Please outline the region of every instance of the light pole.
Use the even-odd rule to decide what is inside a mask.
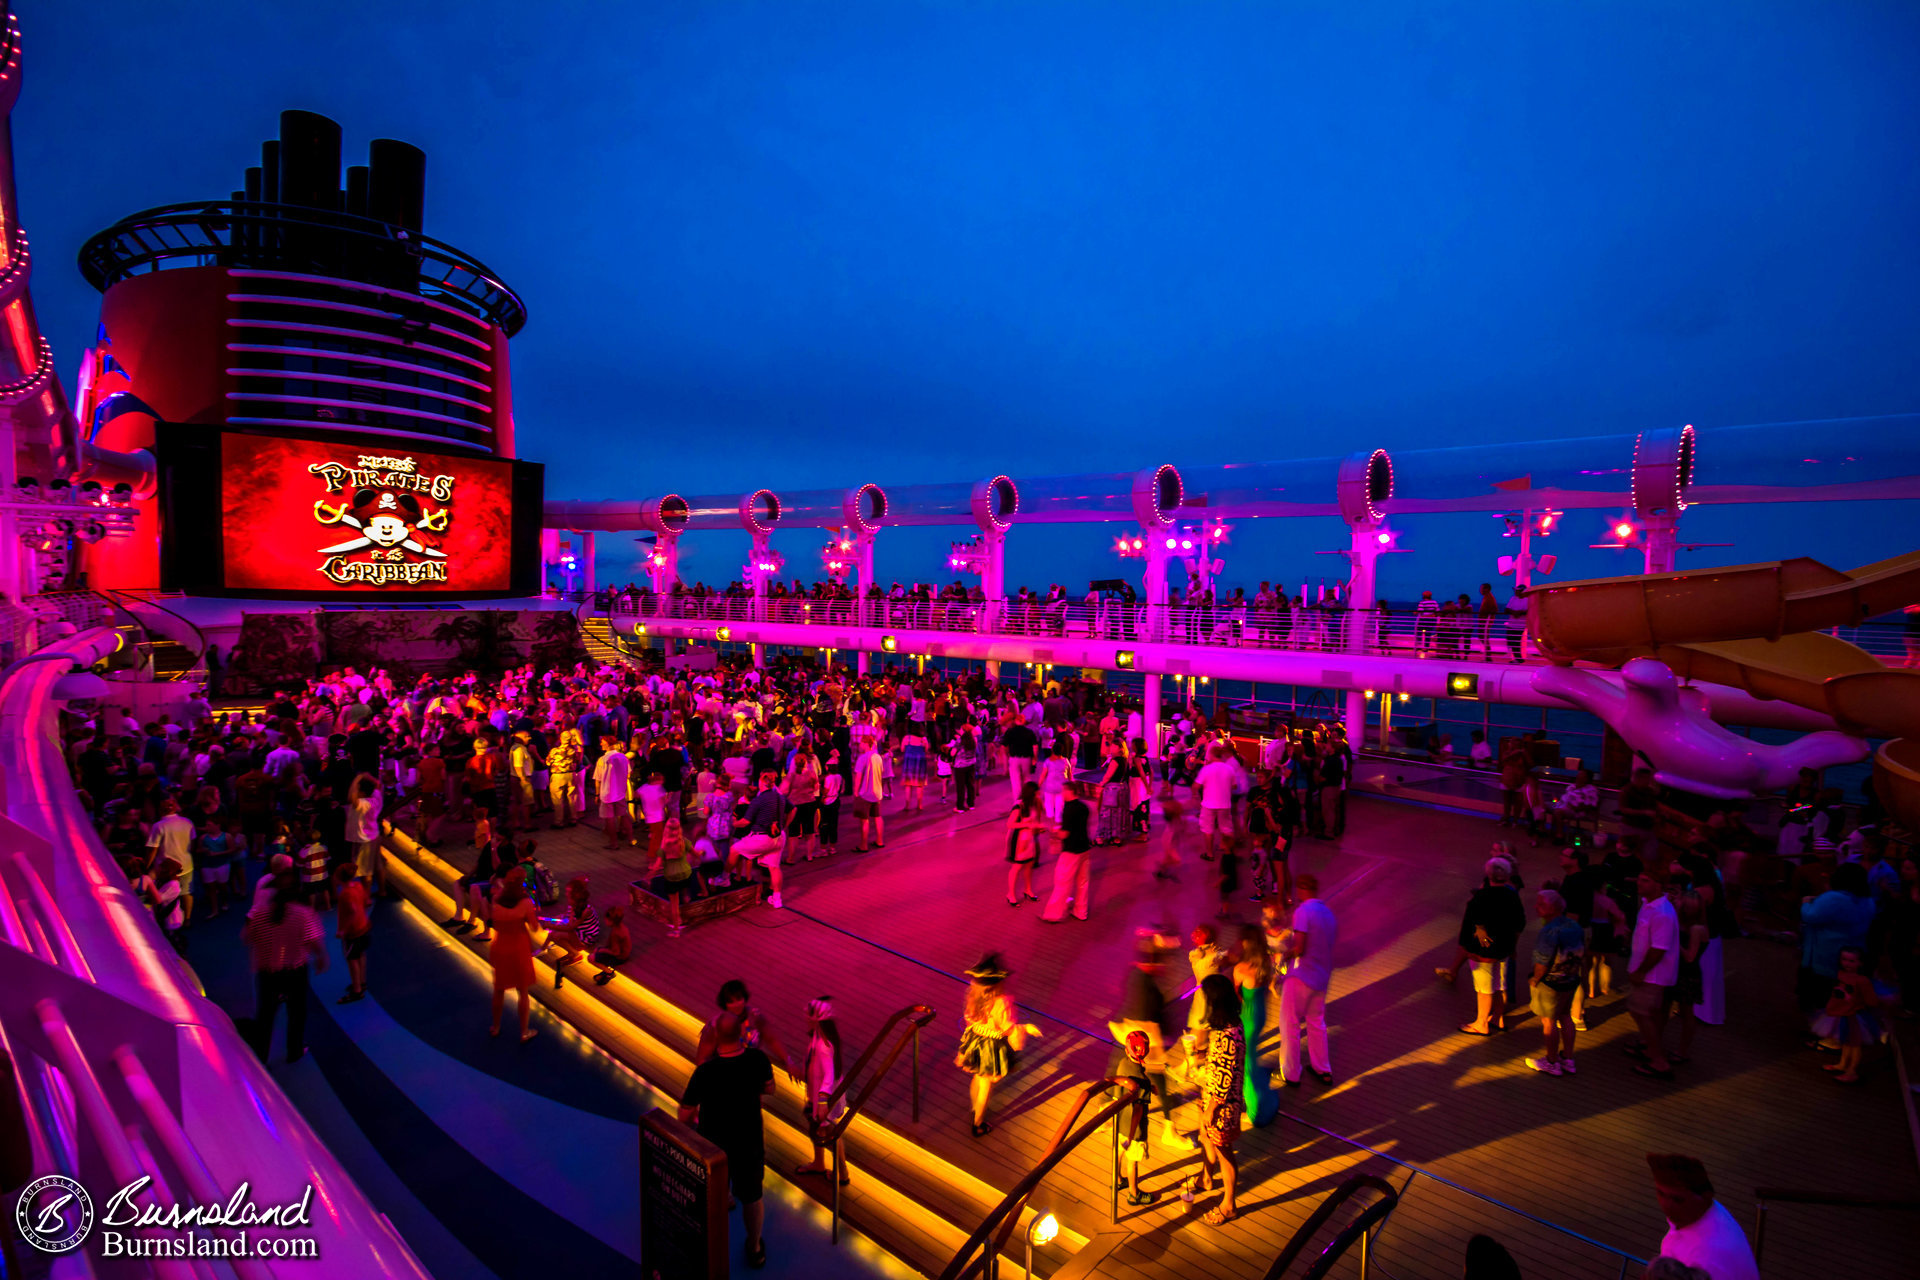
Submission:
[[[1026,1243],[1025,1270],[1029,1280],[1033,1275],[1034,1251],[1036,1247],[1044,1247],[1056,1238],[1059,1226],[1058,1219],[1051,1210],[1036,1216],[1030,1224],[1025,1234]]]
[[[1530,587],[1533,572],[1552,573],[1558,558],[1551,554],[1535,558],[1531,551],[1532,536],[1549,536],[1558,528],[1564,513],[1556,509],[1511,511],[1498,517],[1506,522],[1504,537],[1518,537],[1519,544],[1518,554],[1500,557],[1497,568],[1502,575],[1512,575],[1516,591],[1522,594]],[[1529,641],[1522,635],[1522,654]],[[1488,657],[1491,661],[1491,642],[1489,637]]]

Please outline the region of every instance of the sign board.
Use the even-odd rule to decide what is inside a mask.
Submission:
[[[405,600],[530,594],[537,587],[541,476],[538,465],[372,435],[222,431],[190,424],[165,424],[159,443],[162,581],[195,594]]]
[[[728,1188],[727,1160],[722,1150],[664,1108],[656,1107],[641,1118],[639,1129],[640,1155],[640,1220],[641,1274],[644,1280],[725,1280],[729,1273]]]

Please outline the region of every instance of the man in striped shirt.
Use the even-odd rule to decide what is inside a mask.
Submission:
[[[1440,609],[1432,591],[1426,591],[1415,607],[1415,644],[1416,656],[1432,647],[1436,638]]]

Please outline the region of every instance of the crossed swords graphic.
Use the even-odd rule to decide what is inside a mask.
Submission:
[[[321,524],[343,523],[355,529],[364,529],[363,523],[348,512],[347,506],[330,507],[322,500],[315,503],[314,514]],[[318,555],[344,554],[377,545],[371,537],[362,537],[319,550]],[[447,558],[445,553],[425,546],[410,536],[396,545],[433,558]],[[422,519],[421,526],[437,532],[445,527],[447,513],[444,509]]]

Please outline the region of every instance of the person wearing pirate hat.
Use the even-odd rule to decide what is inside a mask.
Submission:
[[[984,1118],[993,1087],[1016,1067],[1016,1052],[1023,1048],[1028,1038],[1041,1034],[1038,1025],[1018,1021],[1013,1003],[1004,986],[1009,975],[998,952],[990,952],[965,973],[970,982],[963,1009],[963,1032],[955,1064],[972,1077],[970,1086],[972,1137],[981,1138],[993,1127]]]

